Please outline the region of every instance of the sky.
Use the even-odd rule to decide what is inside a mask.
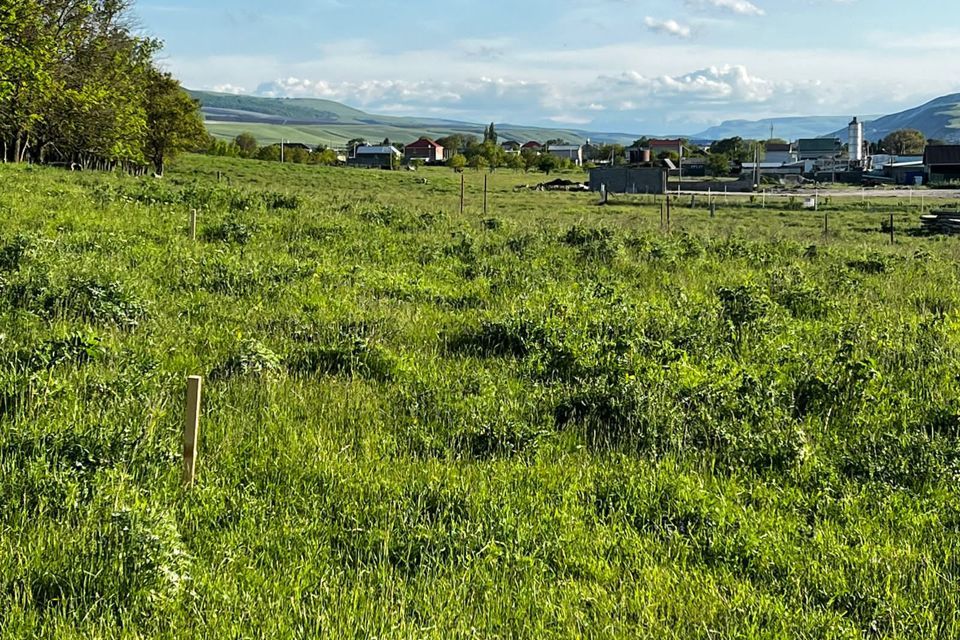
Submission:
[[[274,97],[308,97],[334,100],[374,113],[649,134],[692,134],[726,120],[811,115],[870,115],[896,112],[960,90],[960,78],[951,62],[960,52],[960,3],[955,0],[533,0],[147,0],[138,0],[134,9],[145,32],[166,42],[161,62],[189,88]]]

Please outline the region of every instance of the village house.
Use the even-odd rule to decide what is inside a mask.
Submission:
[[[372,146],[367,145],[357,147],[353,155],[347,161],[348,166],[367,168],[390,169],[402,158],[401,152],[392,146]]]
[[[519,142],[513,141],[506,141],[501,144],[501,148],[505,153],[510,154],[519,154],[521,151],[521,146]]]
[[[403,154],[406,162],[417,160],[421,160],[427,163],[440,163],[444,161],[444,147],[429,138],[421,137],[416,141],[405,146]]]
[[[570,160],[577,166],[582,166],[583,162],[583,147],[580,145],[552,145],[547,149],[547,153],[558,158]]]
[[[521,152],[526,151],[530,151],[537,154],[541,153],[543,149],[543,145],[535,141],[530,141],[522,145]]]

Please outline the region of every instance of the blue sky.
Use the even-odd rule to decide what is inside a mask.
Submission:
[[[728,119],[802,115],[864,115],[898,111],[947,93],[960,92],[960,77],[951,63],[960,53],[960,4],[955,0],[624,0],[277,0],[138,0],[135,10],[145,31],[165,41],[164,63],[187,87],[270,96],[329,98],[376,113],[441,117],[482,122],[572,126],[589,130],[643,133],[692,133]]]

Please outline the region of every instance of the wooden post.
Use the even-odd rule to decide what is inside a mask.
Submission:
[[[199,425],[202,379],[200,376],[191,376],[188,378],[185,413],[183,449],[183,484],[188,487],[194,484],[196,473],[197,449]]]
[[[895,245],[895,239],[894,218],[894,214],[890,212],[889,217],[889,221],[890,243]]]
[[[762,208],[765,209],[766,207],[766,190],[764,189],[762,193]]]
[[[666,222],[667,230],[669,231],[671,227],[671,204],[670,199],[668,196],[666,207]]]
[[[824,216],[823,235],[826,236],[828,235],[828,213],[826,212],[825,211]]]
[[[484,183],[483,206],[483,210],[485,216],[488,209],[487,202],[488,180],[488,176],[484,174]]]
[[[193,208],[190,212],[189,225],[189,229],[190,239],[195,242],[197,233],[197,210]]]
[[[815,211],[819,211],[819,189],[815,190],[814,207]]]
[[[711,202],[710,207],[710,217],[714,219],[716,212],[716,204]]]
[[[221,182],[221,171],[217,171],[217,181],[218,183]]]
[[[463,214],[464,212],[464,206],[465,184],[465,176],[461,173],[461,179],[460,202],[460,213]]]
[[[664,225],[664,204],[660,202],[660,224],[661,230],[663,229]]]

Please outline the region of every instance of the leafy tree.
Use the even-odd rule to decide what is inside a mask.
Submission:
[[[645,148],[649,146],[649,138],[644,136],[634,141],[631,146],[634,148]]]
[[[926,138],[921,132],[913,129],[903,129],[894,132],[885,137],[880,145],[889,153],[897,155],[917,155],[922,154],[926,145]]]
[[[712,153],[708,155],[707,165],[707,169],[710,175],[716,177],[728,175],[729,169],[729,158],[726,154],[720,153]]]
[[[710,147],[711,154],[721,154],[736,161],[747,161],[749,154],[748,144],[739,135],[731,138],[726,139],[715,142]]]
[[[257,140],[254,135],[248,132],[242,132],[235,138],[234,142],[240,150],[241,156],[248,158],[252,157],[256,154],[258,147]]]
[[[145,146],[145,154],[152,164],[157,175],[163,176],[165,162],[181,151],[193,149],[201,145],[206,135],[200,111],[200,105],[187,94],[176,79],[168,73],[163,73],[153,69],[150,74],[146,95],[147,127]]]
[[[510,168],[516,171],[521,171],[526,170],[526,162],[524,156],[518,153],[507,154],[506,161],[506,165]]]
[[[560,159],[553,155],[548,153],[545,153],[538,157],[536,165],[539,170],[548,175],[553,171],[555,171],[561,167]]]
[[[276,162],[280,162],[280,149],[278,145],[267,145],[259,148],[255,158],[266,161]]]
[[[467,164],[467,160],[465,156],[459,153],[457,153],[450,158],[447,163],[454,171],[459,173],[463,171]]]

